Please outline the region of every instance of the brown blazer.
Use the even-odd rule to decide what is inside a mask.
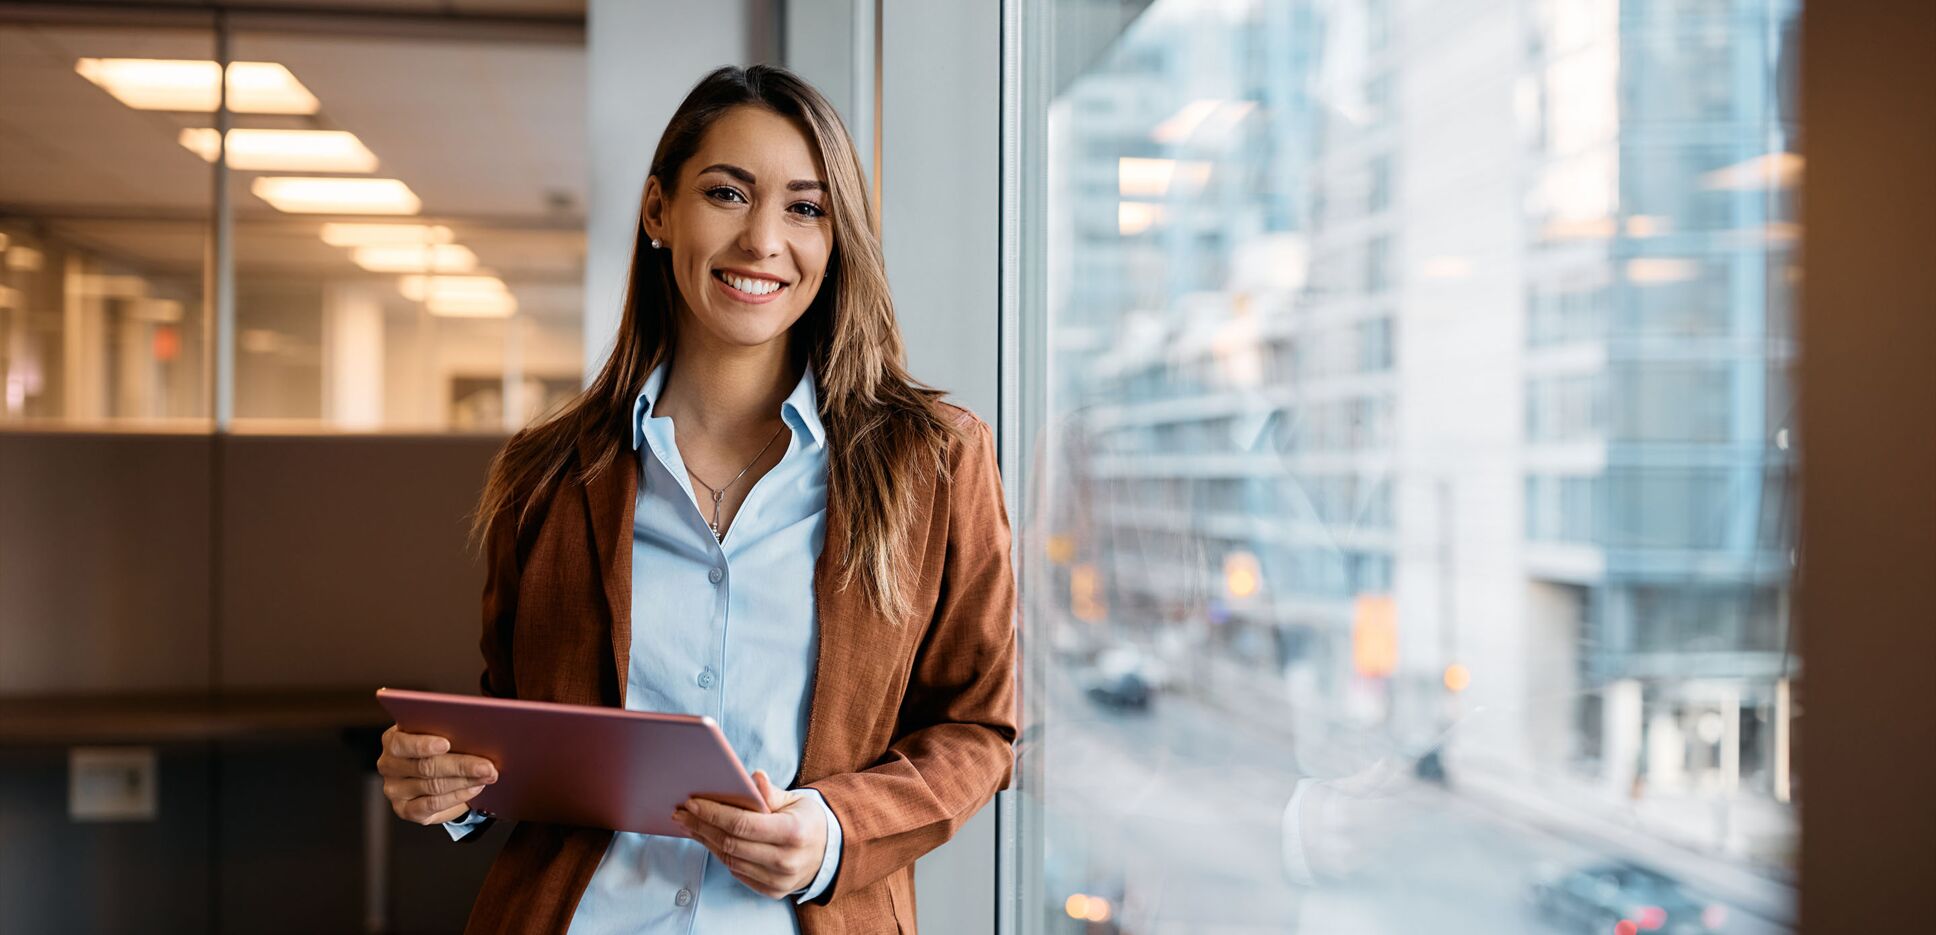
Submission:
[[[917,611],[898,624],[874,612],[858,586],[835,588],[846,534],[843,517],[830,510],[814,577],[819,635],[806,738],[797,783],[818,789],[841,823],[844,843],[836,878],[818,900],[796,908],[803,935],[916,931],[913,862],[948,839],[1010,780],[1014,742],[1015,585],[1009,556],[1010,530],[989,426],[965,409],[949,406],[967,442],[950,446],[948,475],[910,478],[920,491],[904,576]],[[483,692],[494,696],[622,707],[631,645],[631,530],[638,480],[636,467],[605,471],[590,485],[566,483],[515,538],[503,522],[486,543],[487,578],[483,595]],[[563,933],[613,834],[605,830],[520,822],[496,858],[473,907],[466,933]]]

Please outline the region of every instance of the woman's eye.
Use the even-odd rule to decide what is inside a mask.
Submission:
[[[825,211],[819,206],[810,202],[801,202],[793,205],[792,208],[805,217],[814,218],[825,217]]]
[[[724,186],[720,186],[707,190],[708,196],[723,201],[736,201],[743,202],[745,198],[735,189]]]

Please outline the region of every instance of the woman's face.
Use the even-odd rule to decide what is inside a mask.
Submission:
[[[779,340],[811,305],[823,281],[834,242],[825,171],[804,130],[793,121],[763,108],[742,105],[719,117],[705,133],[697,150],[681,169],[675,188],[666,189],[656,177],[648,180],[642,216],[647,235],[662,241],[689,318],[681,324],[701,328],[710,338],[731,346],[752,347]]]

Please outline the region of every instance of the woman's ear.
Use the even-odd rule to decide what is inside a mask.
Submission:
[[[657,176],[648,176],[642,200],[641,217],[641,224],[648,238],[666,239],[665,211],[666,207],[665,194]]]

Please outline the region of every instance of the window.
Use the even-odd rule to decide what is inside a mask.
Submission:
[[[1450,11],[1371,0],[1152,1],[1119,26],[1076,0],[1032,0],[1021,16],[1048,49],[1105,50],[1070,62],[1021,57],[1018,293],[1023,395],[1021,532],[1027,705],[1018,801],[1023,931],[1572,931],[1598,911],[1676,886],[1736,931],[1781,932],[1792,922],[1791,858],[1797,847],[1785,698],[1798,667],[1788,621],[1799,439],[1790,413],[1799,151],[1778,71],[1796,0],[1539,0]],[[1168,187],[1161,206],[1118,226],[1123,193],[1085,186],[1126,150],[1217,181]],[[1120,91],[1140,100],[1136,117],[1069,105]],[[1147,456],[1098,458],[1100,438],[1147,438]],[[1353,796],[1308,795],[1286,816],[1293,792],[1346,784]]]

